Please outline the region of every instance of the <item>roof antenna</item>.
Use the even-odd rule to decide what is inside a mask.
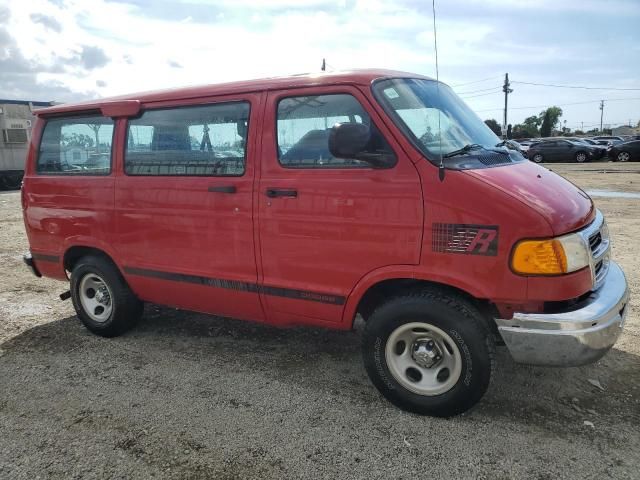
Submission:
[[[435,0],[432,0],[433,23],[434,33],[435,67],[436,65],[436,84],[438,103],[441,105],[442,104],[439,90],[439,80],[438,59],[437,42],[436,21]],[[445,179],[445,170],[443,162],[442,144],[441,131],[441,123],[440,119],[441,111],[442,110],[438,109],[438,128],[439,150],[440,159],[439,166],[439,171],[438,175],[441,182]]]
[[[321,71],[326,71],[326,61],[324,57],[322,60]]]

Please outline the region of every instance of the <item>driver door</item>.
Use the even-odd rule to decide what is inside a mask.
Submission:
[[[257,192],[260,276],[260,290],[270,323],[296,323],[327,324],[340,322],[347,297],[359,280],[374,269],[395,264],[415,264],[419,262],[423,217],[422,191],[418,174],[413,164],[397,144],[359,90],[345,86],[338,88],[313,88],[269,93],[267,100],[261,150],[260,177]],[[327,142],[331,127],[337,122],[355,122],[368,124],[379,131],[382,140],[395,154],[397,161],[391,168],[375,169],[364,162],[334,158],[330,153]]]

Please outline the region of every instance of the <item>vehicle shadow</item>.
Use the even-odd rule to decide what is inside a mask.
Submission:
[[[196,382],[201,392],[214,392],[218,399],[225,398],[224,386],[227,381],[244,382],[249,395],[242,401],[251,403],[252,387],[264,389],[289,387],[310,397],[331,397],[357,409],[368,408],[385,416],[391,407],[377,392],[368,379],[360,358],[360,331],[343,332],[312,328],[279,329],[265,325],[222,318],[148,305],[145,316],[133,330],[118,338],[106,339],[93,335],[84,328],[75,316],[53,321],[26,331],[0,345],[5,354],[0,363],[0,375],[6,375],[8,368],[28,370],[32,365],[62,365],[66,369],[86,369],[99,379],[106,371],[119,373],[127,384],[144,386],[153,371],[154,388],[190,390]],[[478,406],[461,418],[497,418],[520,423],[553,423],[555,428],[568,422],[577,423],[594,415],[615,417],[616,421],[640,424],[640,409],[631,396],[640,393],[640,357],[615,348],[596,364],[577,368],[542,368],[515,364],[504,347],[498,347],[497,367],[489,390]],[[65,390],[64,383],[78,380],[56,377],[55,371],[47,367],[38,374],[39,390],[46,390],[49,382],[52,392]],[[100,383],[84,382],[99,391]],[[589,381],[597,381],[602,389]],[[176,378],[175,369],[182,370]]]

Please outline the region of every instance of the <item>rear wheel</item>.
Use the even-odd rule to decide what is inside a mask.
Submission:
[[[587,161],[588,157],[586,153],[584,152],[577,152],[575,156],[575,161],[579,163],[583,163]]]
[[[71,294],[74,307],[79,318],[86,327],[95,334],[107,337],[113,337],[121,334],[133,327],[142,314],[143,310],[143,304],[132,292],[118,270],[110,261],[98,256],[87,256],[80,259],[74,267],[71,276]]]
[[[420,414],[445,417],[462,413],[476,404],[487,390],[494,365],[494,343],[479,312],[469,303],[461,297],[436,290],[423,290],[391,299],[374,311],[367,323],[363,339],[363,356],[366,369],[373,383],[384,396],[395,405],[405,410]]]
[[[0,181],[2,184],[2,186],[8,190],[15,190],[21,188],[22,177],[22,173],[6,173],[1,176]]]
[[[532,160],[536,163],[541,163],[544,159],[542,154],[538,153],[537,153],[533,155]]]
[[[617,161],[621,162],[625,162],[630,160],[630,153],[625,151],[622,151],[618,153],[617,157]]]

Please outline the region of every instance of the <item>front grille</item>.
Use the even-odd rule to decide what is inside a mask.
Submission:
[[[602,236],[600,231],[599,231],[589,237],[589,243],[590,249],[592,253],[596,252],[598,248],[602,243]]]
[[[604,262],[605,261],[601,260],[595,265],[594,272],[597,278],[598,275],[602,270]]]
[[[600,287],[606,276],[609,265],[609,254],[610,242],[607,227],[601,212],[597,211],[595,220],[587,227],[580,232],[584,240],[588,244],[591,256],[590,265],[594,290]]]

